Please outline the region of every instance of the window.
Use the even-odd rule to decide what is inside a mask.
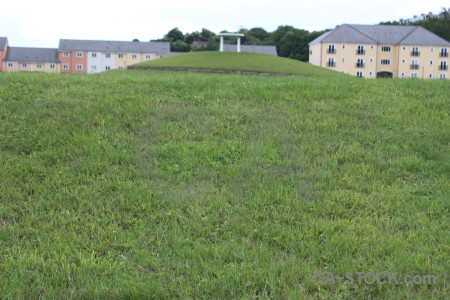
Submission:
[[[82,70],[83,68],[84,67],[80,64],[77,64],[76,67],[77,70]]]
[[[433,78],[433,74],[430,73],[428,77],[429,78]]]
[[[419,69],[419,64],[418,60],[412,60],[410,67],[410,69],[416,70]]]
[[[327,65],[327,67],[334,67],[336,66],[334,58],[328,58]]]
[[[373,61],[372,57],[370,60],[371,64]]]
[[[123,59],[124,55],[122,54],[118,54],[118,58]]]
[[[447,48],[441,48],[440,53],[440,57],[448,57],[448,52]]]
[[[42,69],[42,64],[38,64],[36,65],[37,69]]]
[[[342,44],[342,49],[345,49],[346,47],[345,43],[343,46]]]
[[[146,55],[146,59],[148,60],[152,57],[150,55]]]
[[[391,52],[391,47],[389,46],[382,46],[381,51],[384,52]]]
[[[26,68],[27,66],[27,64],[26,63],[22,63],[22,68]]]
[[[356,54],[360,55],[364,55],[365,54],[365,50],[363,45],[358,45],[357,48]]]
[[[97,53],[92,53],[91,56],[92,58],[96,58],[97,57]]]
[[[433,62],[434,61],[430,60],[430,65],[433,65]]]
[[[384,65],[390,65],[390,59],[381,59],[381,64]]]
[[[373,74],[373,72],[369,72],[369,75],[372,76]]]
[[[63,66],[62,66],[64,70],[69,70],[69,65],[67,64],[63,64]]]
[[[106,53],[105,56],[106,58],[110,58],[111,56],[111,54],[110,53]]]
[[[69,57],[69,52],[63,52],[63,57]]]
[[[357,59],[356,66],[358,68],[364,68],[364,59]]]
[[[374,47],[375,46],[371,45],[371,49],[374,49]]]
[[[434,53],[432,52],[434,52],[434,48],[430,48],[430,52]]]
[[[83,53],[81,52],[77,52],[76,56],[79,57],[83,57]]]
[[[445,61],[441,61],[439,66],[439,70],[446,70],[448,69],[447,62]]]
[[[164,58],[166,56],[160,55],[159,58]]]
[[[402,63],[406,63],[406,60],[402,60]]]
[[[419,48],[417,47],[412,47],[411,56],[420,56]]]
[[[341,61],[343,63],[345,63],[345,58],[342,58]]]
[[[105,69],[106,70],[110,70],[110,66],[106,66]]]
[[[8,68],[13,68],[13,63],[12,62],[8,62],[7,65]]]
[[[356,76],[360,78],[363,78],[363,72],[359,71],[357,73],[356,71]]]
[[[330,54],[335,54],[336,52],[335,45],[328,45],[327,53]]]
[[[401,73],[401,77],[405,77],[405,73]]]
[[[119,66],[118,69],[122,70],[123,68],[124,70],[123,66]]]
[[[418,78],[418,73],[411,73],[410,76],[412,78]]]
[[[92,65],[91,68],[92,70],[96,70],[97,68],[97,66],[96,65]]]
[[[137,54],[132,54],[132,59],[137,59]]]
[[[440,74],[439,77],[441,79],[445,79],[446,78],[446,74]]]
[[[55,64],[50,64],[50,69],[55,69],[56,68]]]
[[[403,45],[402,50],[406,50],[406,47],[404,46]]]

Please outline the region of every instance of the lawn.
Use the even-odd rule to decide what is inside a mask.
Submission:
[[[449,294],[449,187],[450,161],[449,82],[445,80],[363,80],[349,76],[311,77],[269,77],[141,71],[114,71],[95,75],[0,73],[0,292],[1,298],[29,299],[44,298],[84,299],[89,298],[200,298],[211,299],[250,298],[342,299],[446,299]],[[398,272],[399,282],[405,276],[435,275],[435,283],[412,284],[374,283],[358,282],[356,272]],[[320,284],[315,281],[320,281],[352,272],[353,282],[342,280]]]
[[[186,68],[207,69],[231,71],[238,71],[261,72],[308,76],[313,76],[317,75],[326,76],[343,76],[340,73],[306,63],[291,59],[261,54],[247,53],[223,52],[212,52],[203,51],[199,52],[195,52],[166,57],[162,59],[152,60],[130,66],[129,68],[135,69],[156,68]]]

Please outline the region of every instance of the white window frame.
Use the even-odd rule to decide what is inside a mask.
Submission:
[[[70,68],[69,64],[63,64],[62,66],[63,70],[69,70]]]
[[[149,60],[151,59],[151,55],[146,55],[146,59]]]
[[[391,60],[389,59],[381,59],[380,62],[381,65],[390,65],[391,64]]]
[[[118,53],[118,58],[121,59],[125,58],[124,57],[124,54],[120,53],[119,55]]]
[[[446,79],[446,74],[444,73],[440,73],[439,76],[440,79]]]
[[[111,70],[111,67],[109,66],[107,66],[106,65],[105,70]]]
[[[132,54],[132,59],[137,59],[137,54]]]
[[[364,76],[364,75],[363,71],[357,71],[356,73],[356,77],[363,78]]]
[[[55,64],[50,64],[49,68],[50,66],[50,69],[55,69],[56,68]]]
[[[81,64],[77,64],[76,66],[76,70],[83,70],[83,65]]]
[[[91,56],[93,58],[97,58],[97,53],[92,53]]]
[[[64,52],[63,53],[63,57],[70,57],[70,53],[66,51]]]
[[[14,66],[13,62],[8,62],[7,64],[7,68],[13,68]]]
[[[37,64],[36,67],[38,69],[42,69],[42,64]]]
[[[106,53],[105,56],[106,58],[110,58],[111,56],[111,54],[110,53]]]
[[[410,78],[418,78],[418,73],[417,72],[414,72],[410,73]]]
[[[76,57],[83,57],[83,52],[78,51],[76,54]]]
[[[23,68],[27,68],[27,63],[22,63],[21,66]]]
[[[382,46],[381,49],[382,52],[391,52],[391,46]]]

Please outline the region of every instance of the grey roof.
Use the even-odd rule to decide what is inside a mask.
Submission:
[[[7,54],[4,61],[9,61],[29,63],[43,63],[47,62],[52,63],[59,63],[57,56],[57,49],[49,48],[39,48],[17,47],[8,47]]]
[[[277,56],[277,51],[275,46],[261,45],[241,45],[241,52],[246,53],[257,53],[270,55]],[[233,44],[224,44],[224,51],[227,52],[236,52],[237,50],[237,45]]]
[[[450,43],[431,32],[419,26],[404,26],[382,25],[353,25],[345,24],[341,26],[337,26],[334,30],[325,33],[311,42],[310,45],[323,42],[334,43],[350,43],[375,44],[398,45],[419,45],[442,46],[450,46]]]
[[[61,39],[59,43],[59,50],[76,51],[87,51],[110,52],[114,52],[157,53],[170,53],[170,42],[139,42],[117,41],[84,40]]]
[[[0,50],[3,50],[5,47],[7,43],[7,38],[5,37],[0,37]]]

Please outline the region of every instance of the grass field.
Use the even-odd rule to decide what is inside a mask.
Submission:
[[[214,299],[247,298],[337,299],[446,299],[449,294],[449,185],[450,161],[449,82],[445,80],[363,80],[347,76],[327,77],[268,77],[140,71],[116,71],[95,75],[0,73],[0,298],[29,299],[197,298]],[[359,283],[355,272],[398,272],[399,282],[405,276],[435,275],[436,282],[423,284],[376,284]],[[352,271],[354,281],[318,284],[313,277],[318,272],[340,276]],[[328,275],[317,278],[324,282]]]
[[[218,70],[239,71],[264,72],[309,76],[321,75],[324,76],[343,76],[340,73],[306,63],[291,59],[260,54],[248,53],[222,52],[212,52],[202,51],[189,53],[168,57],[162,59],[152,60],[132,65],[131,68],[139,68],[157,67],[170,68],[193,68]]]

